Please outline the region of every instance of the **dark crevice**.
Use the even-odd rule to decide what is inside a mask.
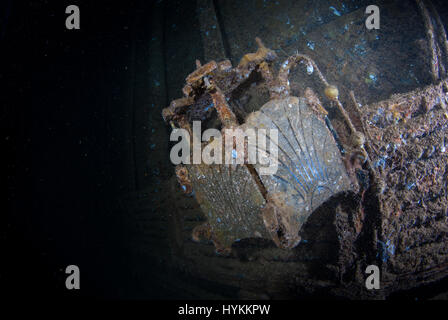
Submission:
[[[163,50],[162,59],[163,59],[162,63],[164,67],[164,75],[165,95],[165,105],[168,105],[169,101],[168,86],[169,85],[168,80],[167,59],[167,54],[166,33],[166,23],[163,24],[162,37],[162,41],[161,39],[162,45],[162,52]],[[164,2],[162,11],[163,17],[163,21],[166,21],[167,14],[166,11],[166,2]]]
[[[132,33],[131,42],[132,40],[131,49],[131,54],[133,62],[131,72],[132,70],[132,82],[131,97],[132,119],[131,129],[132,139],[132,148],[134,180],[135,188],[138,192],[140,189],[138,170],[137,156],[136,129],[136,117],[137,107],[135,101],[136,74],[135,70],[136,66],[136,61],[135,57],[136,55],[135,50],[136,52],[136,43],[135,34],[137,33]],[[136,18],[134,18],[133,29],[134,31],[137,27]]]
[[[446,288],[448,284],[448,277],[443,277],[441,280],[418,287],[406,290],[397,291],[390,294],[387,298],[389,300],[418,300],[418,299],[422,300],[429,299],[433,298],[438,295],[446,292]]]
[[[260,192],[266,201],[267,201],[267,191],[261,179],[253,165],[249,164],[245,165],[248,169],[250,174],[251,174],[255,181],[258,187]]]
[[[217,20],[220,30],[224,49],[226,57],[231,60],[231,52],[229,42],[227,35],[225,31],[223,20],[221,13],[220,7],[217,0],[213,0],[213,3],[215,10]]]

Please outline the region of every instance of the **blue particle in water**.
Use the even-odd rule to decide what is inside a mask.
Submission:
[[[311,41],[307,41],[307,46],[312,50],[314,50],[315,46],[315,43]]]
[[[214,106],[213,102],[209,104],[204,110],[205,111],[207,111]]]
[[[333,13],[333,14],[337,16],[341,16],[341,14],[337,9],[332,6],[329,7],[329,8]]]
[[[307,70],[307,74],[309,74],[309,75],[313,73],[314,69],[313,65],[312,64],[308,64],[310,65],[307,65],[306,70]]]

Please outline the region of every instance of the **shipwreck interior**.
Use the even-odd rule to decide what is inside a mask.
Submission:
[[[448,19],[448,7],[443,0],[422,1],[282,0],[154,0],[123,1],[77,1],[82,18],[79,31],[65,28],[65,1],[31,1],[23,4],[2,0],[1,40],[6,56],[1,77],[8,80],[3,90],[15,96],[14,100],[1,96],[2,140],[6,144],[7,210],[1,217],[3,254],[0,281],[12,296],[144,299],[448,299],[448,159],[444,149],[448,123],[444,96],[447,91],[448,47],[445,30]],[[277,71],[288,57],[300,52],[313,60],[329,83],[338,87],[339,99],[358,130],[364,130],[372,147],[367,150],[369,162],[360,164],[366,170],[354,171],[360,190],[339,194],[317,208],[300,231],[301,242],[292,249],[278,248],[272,240],[248,238],[233,243],[230,255],[217,254],[212,241],[193,242],[192,230],[206,219],[195,197],[183,194],[170,159],[170,126],[161,115],[174,99],[181,98],[186,77],[206,62],[228,60],[235,68],[246,53],[257,52],[257,37],[278,56],[271,66]],[[323,84],[299,64],[289,75],[291,96],[303,97],[309,86],[320,98],[343,145],[347,142],[337,104],[325,98]],[[229,97],[229,103],[240,123],[270,98],[259,72],[253,72]],[[378,264],[382,275],[381,290],[366,290],[364,285],[366,265]],[[81,268],[82,290],[65,290],[66,266],[74,264]],[[380,29],[367,30],[365,8],[373,3],[380,8]],[[188,117],[201,119],[201,110],[192,110]],[[401,133],[415,128],[414,138]],[[204,126],[214,127],[210,116]],[[376,171],[382,178],[373,184]],[[366,131],[368,120],[375,125]],[[211,104],[207,99],[198,106]]]

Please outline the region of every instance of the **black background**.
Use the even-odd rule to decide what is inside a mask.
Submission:
[[[136,4],[132,1],[52,1],[17,2],[1,1],[2,17],[2,68],[1,77],[4,82],[2,93],[2,125],[1,140],[5,145],[2,154],[7,163],[2,166],[6,183],[5,193],[8,197],[6,212],[1,212],[2,253],[1,288],[10,296],[42,298],[47,297],[130,297],[128,287],[132,276],[127,268],[128,253],[123,247],[126,235],[122,227],[123,219],[115,196],[125,184],[122,172],[126,144],[121,142],[124,130],[119,121],[128,115],[130,104],[126,97],[130,86],[126,66],[129,62],[129,47]],[[65,290],[65,266],[75,264],[80,267],[82,290]],[[79,5],[81,12],[81,30],[67,30],[65,26],[65,7],[71,4]],[[150,13],[152,1],[139,2],[139,9]],[[154,296],[162,293],[155,287]]]

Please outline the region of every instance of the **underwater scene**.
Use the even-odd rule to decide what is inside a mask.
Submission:
[[[119,3],[81,1],[70,3],[38,1],[20,5],[6,0],[2,7],[2,41],[11,57],[5,71],[13,74],[6,90],[27,101],[24,109],[3,99],[3,119],[15,124],[4,126],[5,140],[13,149],[9,166],[5,167],[10,203],[3,226],[8,264],[2,268],[1,282],[14,295],[23,296],[23,285],[32,284],[27,294],[63,298],[189,300],[291,300],[314,299],[347,300],[407,299],[411,300],[448,299],[448,53],[448,5],[442,0],[369,1],[359,0],[162,0]],[[31,264],[40,276],[24,275]]]

